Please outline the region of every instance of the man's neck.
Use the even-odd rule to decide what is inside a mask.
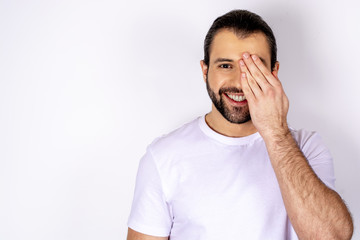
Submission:
[[[212,111],[205,116],[205,120],[208,126],[213,130],[219,133],[220,134],[230,137],[244,137],[252,134],[257,132],[257,130],[253,125],[251,120],[245,123],[239,124],[237,124],[231,123],[222,116],[218,111],[213,109]]]

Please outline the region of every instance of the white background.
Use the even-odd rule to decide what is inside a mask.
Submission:
[[[10,1],[0,0],[0,240],[29,239],[33,240],[64,239],[125,239],[127,228],[126,223],[130,209],[138,163],[148,144],[155,138],[209,111],[210,103],[201,75],[199,62],[203,57],[203,39],[213,20],[228,11],[237,8],[248,9],[261,15],[273,29],[278,41],[278,58],[280,62],[280,77],[291,102],[289,122],[293,127],[319,131],[334,156],[338,191],[346,201],[355,219],[356,239],[360,239],[360,136],[359,87],[360,23],[359,5],[355,0],[329,1],[288,1],[284,0],[266,1],[240,0],[204,1],[183,0],[175,1],[87,1],[74,0],[62,1]]]

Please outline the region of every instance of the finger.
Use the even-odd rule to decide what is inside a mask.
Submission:
[[[276,76],[273,75],[275,74],[269,71],[269,70],[264,64],[258,56],[254,54],[255,55],[251,55],[251,57],[254,63],[257,67],[262,73],[262,75],[266,78],[267,82],[273,86],[277,85],[280,82]]]
[[[263,74],[262,72],[257,66],[251,57],[249,53],[245,52],[243,55],[243,57],[244,61],[252,76],[256,81],[262,89],[269,87],[269,83],[266,78]],[[262,61],[257,57],[256,56],[257,60]]]
[[[259,86],[257,82],[252,76],[248,69],[243,60],[240,60],[240,68],[241,72],[244,73],[248,84],[251,90],[255,96],[260,96],[262,94],[262,90],[260,86]],[[242,75],[242,77],[243,77],[243,73]]]
[[[249,85],[247,77],[245,72],[242,72],[241,75],[241,81],[242,91],[243,91],[246,98],[248,102],[251,102],[255,100],[255,96],[250,86]]]

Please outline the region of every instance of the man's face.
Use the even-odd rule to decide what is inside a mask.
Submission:
[[[241,73],[239,65],[239,60],[241,59],[244,52],[248,52],[250,54],[256,54],[270,70],[271,63],[270,50],[265,35],[262,33],[254,33],[245,38],[239,38],[231,31],[225,29],[219,31],[215,36],[211,45],[210,54],[209,66],[206,66],[203,62],[201,63],[204,79],[205,79],[208,93],[217,111],[229,122],[239,124],[247,122],[251,119],[247,102],[242,91],[240,80]]]

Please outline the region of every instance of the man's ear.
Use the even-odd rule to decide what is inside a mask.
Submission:
[[[205,64],[204,60],[201,60],[200,63],[202,71],[203,78],[206,83],[207,78],[208,68],[209,67]]]
[[[278,78],[278,74],[280,62],[279,64],[278,60],[275,64],[274,69],[273,67],[272,74],[277,78]]]

